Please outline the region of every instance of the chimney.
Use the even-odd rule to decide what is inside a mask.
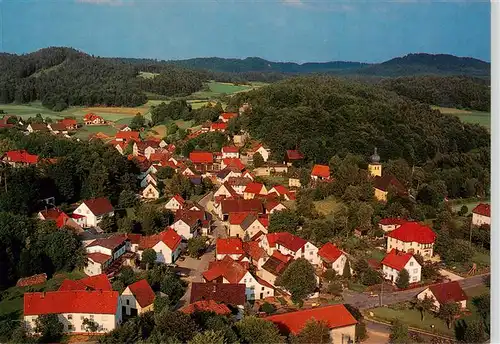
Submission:
[[[41,294],[41,299],[44,299],[45,297],[45,292],[44,290]]]

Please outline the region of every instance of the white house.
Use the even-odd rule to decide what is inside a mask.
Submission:
[[[116,235],[106,238],[97,239],[88,244],[85,248],[87,255],[88,263],[84,270],[87,275],[92,276],[104,273],[104,270],[115,260],[124,254],[127,250],[128,245],[127,242],[128,240],[125,235]]]
[[[165,208],[174,212],[175,212],[180,209],[183,209],[184,203],[185,205],[185,200],[178,194],[170,198],[168,202],[165,204]]]
[[[245,284],[246,288],[245,293],[247,300],[256,300],[274,296],[274,290],[273,286],[259,277],[254,276],[247,270],[246,263],[236,262],[227,255],[223,260],[210,263],[209,269],[203,273],[203,278],[206,283],[222,283]]]
[[[417,283],[421,281],[421,266],[413,256],[411,253],[407,253],[399,252],[393,249],[392,251],[387,254],[381,262],[382,266],[382,271],[385,279],[389,280],[395,283],[397,280],[400,273],[403,269],[407,270],[409,274],[409,283]]]
[[[343,275],[346,262],[347,262],[347,256],[332,243],[327,243],[319,249],[318,254],[322,261],[323,269],[331,269],[335,271],[339,275]],[[350,267],[351,273],[352,271],[352,267]]]
[[[239,238],[218,238],[216,242],[216,260],[223,260],[227,256],[234,260],[239,260],[245,253],[243,249],[243,241]]]
[[[85,200],[82,204],[75,209],[74,214],[78,215],[83,216],[76,219],[77,224],[83,227],[94,227],[98,225],[104,215],[114,216],[114,209],[113,207],[107,198],[97,198],[95,199]]]
[[[148,184],[152,184],[155,186],[157,186],[157,179],[154,174],[150,173],[148,173],[141,182],[140,185],[143,188],[147,187]]]
[[[187,240],[192,238],[198,236],[200,230],[202,226],[202,222],[204,218],[204,211],[178,210],[175,217],[175,221],[172,227],[183,239],[183,240]]]
[[[155,200],[160,198],[160,192],[157,187],[153,184],[151,183],[147,185],[147,186],[142,192],[142,197],[145,199],[153,199]]]
[[[434,299],[434,311],[438,312],[441,305],[446,303],[453,302],[458,303],[461,309],[465,309],[466,307],[468,297],[463,290],[457,280],[451,282],[443,283],[430,286],[418,294],[417,293],[417,298],[422,300],[426,297]]]
[[[169,229],[158,234],[149,236],[145,236],[140,239],[138,253],[140,259],[144,250],[149,249],[153,249],[156,253],[156,262],[168,264],[172,264],[177,260],[181,253],[181,243],[182,239],[180,235],[176,233],[175,229],[169,228]]]
[[[284,255],[290,255],[295,259],[304,258],[314,265],[320,265],[320,258],[318,254],[319,249],[311,243],[299,237],[287,232],[280,232],[278,233],[271,233],[264,236],[259,245],[265,250],[268,255],[272,255],[273,252],[277,250]]]
[[[268,149],[266,149],[260,144],[257,145],[252,148],[252,149],[248,151],[249,160],[253,160],[253,155],[257,153],[260,153],[265,163],[266,162],[269,160],[270,150]]]
[[[400,226],[408,221],[403,219],[397,218],[384,218],[379,221],[379,228],[383,230],[384,232],[385,233],[390,232],[400,227]]]
[[[222,158],[239,158],[239,151],[238,147],[232,146],[224,146],[221,151],[222,153]]]
[[[491,225],[490,208],[490,204],[480,203],[472,210],[472,225],[477,226],[487,225]]]
[[[386,232],[387,242],[387,252],[393,251],[393,249],[404,252],[420,254],[425,258],[429,258],[433,256],[433,249],[436,237],[436,234],[428,227],[417,222],[405,222],[396,229],[387,233]]]
[[[82,333],[87,333],[87,330],[83,323],[85,319],[93,320],[98,326],[97,333],[105,333],[114,330],[122,321],[122,310],[120,297],[117,291],[107,291],[99,290],[95,291],[81,290],[73,290],[69,291],[30,292],[24,294],[24,323],[28,332],[35,333],[36,320],[39,316],[49,314],[55,314],[63,325],[63,332],[73,334]]]
[[[155,298],[155,294],[148,282],[144,278],[128,286],[122,293],[120,297],[122,306],[122,312],[123,316],[136,316],[148,311],[152,311],[154,303]]]
[[[280,211],[288,209],[282,203],[274,201],[268,201],[266,204],[266,210],[268,214],[272,214],[277,211]]]

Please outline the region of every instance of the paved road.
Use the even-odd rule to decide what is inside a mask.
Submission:
[[[380,306],[380,295],[372,296],[368,293],[358,293],[347,290],[343,292],[344,302],[349,303],[360,309],[366,309]],[[385,305],[393,304],[405,301],[411,300],[420,292],[427,287],[421,287],[405,291],[395,292],[382,292],[382,304]],[[483,284],[484,275],[477,275],[458,281],[464,290]]]

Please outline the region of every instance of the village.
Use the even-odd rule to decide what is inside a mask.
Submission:
[[[463,276],[444,264],[434,250],[437,235],[429,223],[402,217],[378,219],[373,227],[356,228],[351,236],[363,243],[374,259],[360,259],[355,251],[338,241],[308,240],[301,237],[301,227],[287,229],[287,219],[297,206],[297,195],[303,187],[316,189],[335,183],[336,176],[328,165],[314,164],[306,176],[297,172],[306,152],[287,150],[281,160],[273,159],[271,150],[244,131],[232,136],[226,133],[230,121],[251,111],[251,104],[242,104],[238,112],[223,112],[216,122],[206,124],[188,134],[189,139],[211,132],[226,134],[227,142],[218,152],[192,150],[187,157],[180,154],[175,142],[147,137],[125,125],[106,143],[140,167],[140,172],[136,177],[140,190],[136,196],[140,201],[172,214],[172,221],[159,232],[149,235],[137,233],[110,233],[106,225],[120,210],[106,197],[86,199],[74,205],[71,212],[64,211],[51,199],[45,199],[45,209],[38,212],[39,220],[54,221],[58,228],[71,228],[81,238],[86,254],[85,279],[67,280],[55,291],[24,293],[23,318],[29,331],[34,331],[37,317],[47,314],[57,314],[67,334],[102,334],[113,330],[128,319],[153,310],[156,298],[167,294],[151,286],[146,279],[141,279],[116,291],[114,282],[126,273],[144,274],[155,266],[165,266],[186,284],[185,292],[172,307],[188,314],[198,311],[213,312],[240,320],[246,315],[254,314],[273,323],[284,333],[298,334],[310,318],[326,322],[334,343],[352,343],[364,340],[387,340],[391,323],[371,309],[414,303],[421,312],[434,312],[437,322],[452,322],[470,313],[471,302],[466,290],[481,285],[488,271],[480,271],[474,262]],[[376,150],[367,158],[367,177],[373,185],[373,198],[383,204],[394,194],[412,198],[401,182],[382,168],[384,158]],[[3,153],[2,162],[15,168],[53,162],[58,159],[45,159],[24,150],[12,150]],[[27,136],[41,131],[64,136],[79,126],[75,119],[65,119],[55,123],[26,125]],[[183,195],[183,187],[176,193],[166,193],[165,183],[176,174],[200,190],[196,197]],[[490,208],[488,203],[480,203],[471,210],[471,226],[490,226]],[[423,328],[410,324],[413,333],[426,338],[449,338],[436,327]],[[24,287],[46,282],[47,276],[42,274],[23,279],[17,284]],[[89,113],[83,120],[86,126],[104,124],[102,117]],[[6,128],[14,127],[5,116],[0,125]],[[439,316],[441,307],[449,308],[446,318]]]

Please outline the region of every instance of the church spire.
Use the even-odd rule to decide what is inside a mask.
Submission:
[[[380,162],[380,157],[377,152],[377,148],[375,146],[374,150],[374,154],[371,157],[371,162],[375,164],[381,163]]]

